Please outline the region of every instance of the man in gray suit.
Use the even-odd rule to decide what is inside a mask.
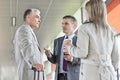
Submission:
[[[41,78],[38,80],[44,80],[42,79],[43,77],[42,73],[43,69],[42,58],[41,53],[39,49],[39,45],[36,37],[34,31],[33,33],[33,29],[37,28],[37,26],[38,28],[41,20],[40,19],[40,11],[37,9],[27,9],[24,14],[24,22],[25,20],[24,24],[23,24],[17,29],[14,40],[15,56],[18,70],[18,74],[19,80],[34,80],[34,71],[31,69],[34,68],[38,71],[40,71],[39,75],[37,71],[36,74],[40,76],[39,78]]]
[[[54,50],[53,55],[49,50],[45,49],[44,48],[45,52],[46,56],[47,54],[48,59],[51,63],[56,64],[55,80],[79,80],[80,63],[80,59],[78,58],[76,58],[70,55],[71,54],[67,55],[64,55],[64,48],[63,44],[66,39],[68,39],[72,40],[73,45],[77,46],[76,45],[76,40],[77,38],[74,33],[73,33],[75,29],[77,26],[77,22],[75,18],[72,16],[68,15],[63,17],[62,26],[63,31],[65,34],[65,36],[58,38],[54,40]]]

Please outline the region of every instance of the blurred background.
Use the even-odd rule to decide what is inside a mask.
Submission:
[[[17,72],[14,54],[13,47],[13,40],[16,30],[23,22],[23,15],[25,10],[29,8],[35,8],[40,9],[41,13],[41,17],[42,21],[39,28],[35,30],[35,33],[39,42],[42,53],[43,58],[45,67],[45,79],[48,80],[54,80],[55,66],[56,65],[52,64],[49,62],[44,54],[43,48],[47,48],[51,50],[52,52],[53,47],[53,43],[54,39],[58,37],[63,35],[61,25],[62,17],[66,15],[71,15],[75,16],[78,21],[78,27],[85,21],[84,8],[84,3],[88,0],[0,0],[0,80],[18,80],[17,77]],[[120,0],[104,0],[107,6],[107,10],[108,20],[109,23],[117,33],[119,38],[120,28],[120,17],[119,19],[120,13]]]

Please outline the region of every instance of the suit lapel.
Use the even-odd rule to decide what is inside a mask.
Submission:
[[[37,40],[36,36],[34,32],[32,32],[32,34],[34,38],[35,42],[36,41],[39,51],[41,52],[41,50]]]
[[[37,43],[38,45],[38,42],[34,32],[32,30],[32,34],[34,38],[34,39]]]
[[[38,47],[39,47],[39,45],[35,34],[31,29],[31,32],[36,43],[37,43]]]
[[[58,51],[59,49],[59,54],[61,54],[61,50],[64,38],[64,36],[59,39],[58,40],[58,49],[59,47]]]
[[[72,42],[73,45],[76,46],[77,36],[74,36]]]
[[[38,47],[39,51],[41,51],[41,50],[38,43],[36,36],[31,27],[28,25],[29,28],[34,39],[34,40]]]
[[[37,40],[36,36],[34,32],[32,32],[35,42],[36,41],[39,51],[41,52],[41,50]]]
[[[61,37],[59,41],[60,43],[59,42],[59,47],[62,48],[63,41],[65,36],[64,36],[62,37]]]
[[[65,36],[64,36],[58,39],[58,64],[60,61],[61,50],[63,42]]]

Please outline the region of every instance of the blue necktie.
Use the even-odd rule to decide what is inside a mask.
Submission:
[[[67,71],[67,62],[64,58],[63,56],[63,70],[66,71]],[[67,35],[65,39],[68,39],[68,37]],[[64,53],[63,51],[63,55],[64,57]]]

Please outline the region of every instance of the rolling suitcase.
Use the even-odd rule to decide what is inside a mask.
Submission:
[[[38,73],[37,76],[37,80],[39,80],[39,73],[41,73],[34,68],[31,69],[34,71],[34,80],[36,80],[36,73]],[[43,73],[43,80],[44,80],[44,71]]]

